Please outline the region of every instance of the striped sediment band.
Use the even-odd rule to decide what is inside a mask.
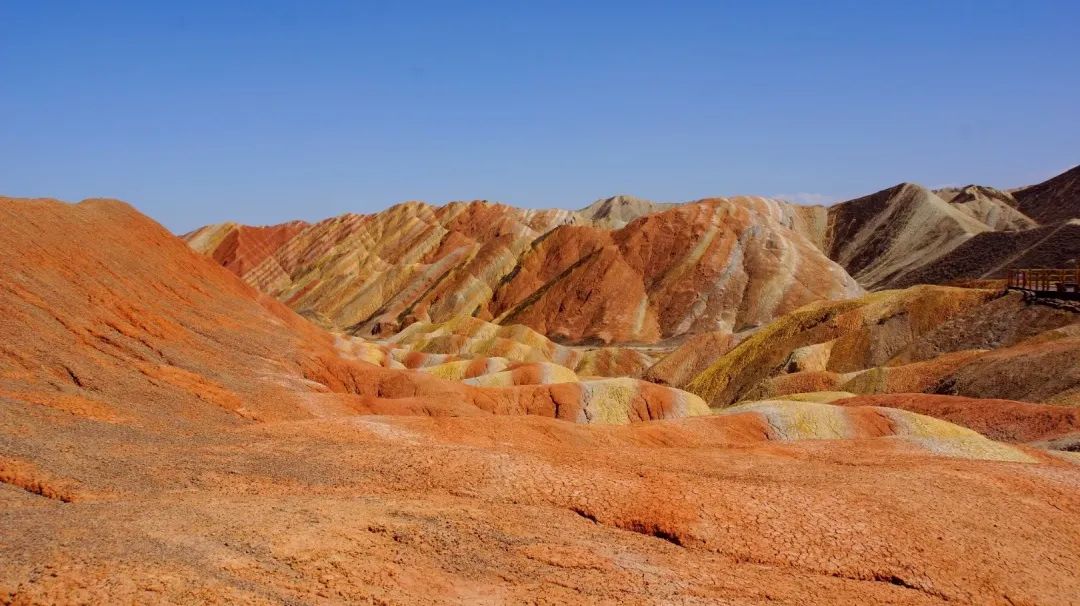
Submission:
[[[769,400],[742,404],[716,411],[717,416],[748,414],[759,416],[765,422],[769,439],[780,441],[855,439],[860,438],[881,438],[900,439],[928,452],[949,457],[1018,462],[1036,462],[1033,458],[1018,448],[991,440],[973,430],[942,420],[899,409],[880,407],[846,407],[808,401]]]
[[[584,381],[580,383],[581,407],[576,420],[581,423],[621,424],[650,419],[676,418],[709,414],[709,410],[705,402],[695,395],[672,388],[668,388],[629,378],[613,378]]]
[[[556,364],[548,363],[529,363],[515,366],[514,368],[475,376],[463,380],[465,384],[484,386],[505,386],[536,385],[577,382],[579,378],[572,370]]]

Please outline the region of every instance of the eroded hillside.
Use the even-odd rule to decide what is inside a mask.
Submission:
[[[783,397],[748,403],[706,416],[702,401],[671,388],[626,379],[540,383],[541,366],[585,354],[517,328],[474,322],[423,325],[380,343],[324,332],[119,202],[91,201],[79,204],[1,199],[0,236],[0,598],[11,603],[82,602],[99,603],[502,602],[621,603],[764,601],[784,603],[1068,603],[1080,590],[1074,571],[1080,567],[1080,467],[1070,454],[1027,445],[1028,439],[1054,439],[1071,420],[1040,411],[1041,432],[1026,425],[996,442],[962,425],[871,401],[830,404]],[[821,362],[849,367],[892,360],[923,360],[941,350],[946,336],[967,334],[966,313],[1002,300],[982,291],[919,294],[928,300],[892,323],[876,324],[895,295],[846,305],[851,318],[825,330],[854,335]],[[990,353],[1071,341],[1069,323],[1039,315],[1036,335],[998,332],[1011,343]],[[463,355],[466,367],[451,381],[427,370]],[[532,362],[497,361],[518,341],[527,342]],[[740,342],[715,341],[737,352],[771,329],[771,323]],[[494,388],[465,382],[518,370]],[[919,336],[863,345],[864,333]],[[950,333],[930,330],[938,314],[957,320]],[[786,345],[822,343],[791,329]]]
[[[502,324],[524,324],[562,343],[652,343],[662,339],[711,330],[741,330],[766,323],[778,315],[815,300],[843,298],[862,292],[853,279],[822,253],[806,235],[812,233],[807,215],[789,205],[764,198],[711,199],[667,208],[637,205],[619,216],[609,205],[633,203],[622,197],[579,212],[523,210],[488,202],[455,203],[436,208],[420,203],[403,204],[373,215],[346,215],[308,226],[285,240],[269,238],[267,229],[225,224],[207,227],[184,236],[194,248],[221,261],[252,285],[329,328],[364,336],[388,336],[417,321],[442,322],[465,315]],[[609,228],[612,215],[632,220],[618,229]],[[657,211],[634,217],[637,211]]]

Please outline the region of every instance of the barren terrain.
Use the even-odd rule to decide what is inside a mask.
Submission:
[[[633,203],[641,217],[602,206],[594,213],[603,247],[579,268],[604,259],[636,269],[654,345],[635,343],[621,307],[563,322],[492,323],[492,318],[428,317],[375,339],[325,330],[241,278],[281,256],[308,227],[300,224],[252,233],[231,231],[227,252],[205,257],[123,202],[0,199],[0,603],[496,604],[527,603],[714,603],[1071,604],[1080,591],[1080,463],[1075,452],[1079,380],[1076,314],[989,290],[925,287],[866,295],[799,230],[795,215],[760,218],[779,208],[751,200],[751,210],[727,210],[733,201],[704,202],[682,213]],[[693,287],[719,266],[698,263],[702,241],[741,243],[740,230],[700,215],[706,210],[769,225],[759,254],[789,261],[743,268],[734,317],[757,318],[749,329],[733,320],[713,331],[690,330],[701,318],[726,318],[727,303],[697,308]],[[527,249],[550,260],[535,266],[524,256],[517,280],[545,281],[563,246],[544,252],[556,234]],[[440,299],[422,294],[408,301],[385,289],[383,305],[438,309]],[[604,347],[558,344],[562,329],[612,342]],[[556,302],[541,297],[509,305],[524,320]],[[697,225],[686,243],[649,235]],[[792,290],[792,283],[827,274],[824,286]],[[464,245],[476,261],[486,254],[480,241]],[[516,301],[513,278],[494,290]],[[349,306],[310,310],[316,321]],[[769,292],[768,314],[754,305]],[[458,239],[447,230],[434,244]],[[444,291],[448,301],[470,289]]]

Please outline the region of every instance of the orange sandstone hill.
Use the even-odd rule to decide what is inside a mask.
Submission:
[[[568,603],[595,604],[710,603],[1069,604],[1080,594],[1080,464],[1072,454],[1025,443],[1060,439],[1073,421],[1050,410],[1011,412],[1015,427],[989,440],[967,406],[940,411],[956,423],[915,413],[916,405],[774,399],[746,401],[708,416],[698,398],[670,388],[625,379],[542,382],[543,366],[581,355],[519,328],[486,324],[422,327],[377,343],[320,329],[120,202],[0,199],[0,603]],[[849,304],[812,336],[816,311],[776,333],[771,324],[736,343],[718,337],[712,342],[764,363],[784,353],[757,353],[767,331],[782,339],[770,352],[837,339],[829,353],[806,351],[797,364],[853,368],[895,360],[914,363],[947,348],[947,336],[981,347],[966,311],[998,302],[990,293],[944,289],[890,324],[888,297]],[[778,312],[796,299],[788,280],[806,249],[779,220],[729,236],[729,222],[711,219],[729,202],[707,202],[673,224],[716,233],[689,246],[706,257],[713,242],[724,241],[747,256],[772,256],[781,279],[753,286],[759,270],[733,263],[730,278]],[[1000,365],[1043,350],[1042,368],[1070,346],[1072,323],[1040,312],[1031,318],[1036,335],[999,329],[994,336],[1015,344],[991,351]],[[507,349],[519,340],[537,357],[531,363],[468,359],[462,377],[502,376],[487,386],[428,373],[427,356],[473,353],[472,337],[487,331]],[[644,230],[611,233],[602,250],[633,268],[679,256],[686,249]],[[712,271],[697,262],[673,262],[650,285],[673,279],[648,306],[658,318],[726,316],[685,302],[677,272]],[[281,229],[233,242],[252,261],[285,239],[279,251],[256,262],[270,274],[268,260],[305,257],[294,236]],[[403,240],[393,256],[415,254],[417,275],[439,261],[431,249],[415,251]],[[742,395],[774,371],[738,373],[737,387],[716,392]],[[980,376],[952,371],[957,393],[978,391]],[[356,262],[358,253],[326,254],[322,271]],[[759,318],[745,295],[733,318]],[[956,320],[946,332],[929,330],[938,314]],[[476,254],[485,246],[441,234]],[[1071,397],[1063,381],[1045,399]],[[879,346],[863,342],[865,336],[896,335]],[[405,220],[406,232],[433,229],[422,222]],[[362,219],[347,219],[336,227],[348,232]],[[625,250],[618,243],[633,236],[642,240]],[[945,407],[925,402],[917,410],[931,412]],[[314,313],[334,318],[341,307]],[[820,311],[838,303],[809,302]]]
[[[523,324],[563,343],[648,343],[703,331],[738,331],[764,324],[775,317],[815,300],[845,298],[862,292],[847,272],[828,259],[807,235],[815,232],[813,213],[778,201],[749,197],[704,200],[667,208],[620,196],[600,202],[581,211],[525,210],[486,202],[454,203],[438,208],[419,203],[403,204],[373,215],[346,215],[296,229],[296,223],[267,229],[228,224],[209,226],[183,236],[193,248],[215,258],[250,284],[327,327],[363,336],[388,336],[417,321],[440,322],[464,315],[501,324]]]
[[[182,242],[123,203],[94,199],[73,206],[52,201],[4,200],[4,299],[0,301],[4,340],[6,390],[51,408],[108,419],[156,415],[154,423],[183,423],[168,410],[186,399],[225,419],[271,420],[319,416],[335,411],[410,412],[421,398],[426,415],[540,414],[576,420],[627,420],[681,415],[704,409],[692,395],[642,382],[600,382],[565,385],[530,384],[511,389],[493,389],[443,381],[428,373],[393,370],[364,361],[355,348],[314,326],[188,248]],[[143,403],[171,399],[164,407],[142,408]],[[619,398],[605,396],[614,388]]]
[[[1065,172],[1039,184],[1018,189],[1012,192],[1018,210],[1043,225],[1059,223],[1074,219],[1080,219],[1080,164]]]

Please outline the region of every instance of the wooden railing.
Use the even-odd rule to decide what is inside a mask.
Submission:
[[[1080,292],[1080,267],[1068,269],[1016,269],[1010,270],[1009,275],[1008,288],[1030,291],[1036,293],[1058,293],[1076,295]]]

